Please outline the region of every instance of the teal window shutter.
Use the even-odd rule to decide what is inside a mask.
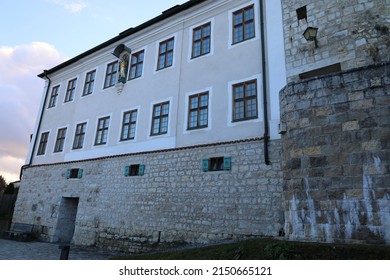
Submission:
[[[226,170],[231,170],[231,157],[224,157],[223,162],[223,169]]]
[[[72,169],[67,169],[66,174],[66,179],[69,179],[70,178],[71,170]]]
[[[77,177],[78,179],[82,178],[83,173],[83,169],[79,169],[78,172]]]
[[[124,174],[127,178],[130,174],[130,166],[125,166],[125,174]]]
[[[139,176],[143,176],[145,171],[145,165],[139,165],[139,170],[138,174]]]
[[[203,159],[202,162],[202,168],[204,172],[210,171],[209,170],[209,159]]]

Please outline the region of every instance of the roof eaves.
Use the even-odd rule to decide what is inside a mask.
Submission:
[[[37,76],[43,79],[46,75],[51,74],[76,62],[87,56],[96,52],[124,38],[131,35],[136,33],[150,26],[177,14],[199,4],[208,0],[191,0],[179,5],[174,6],[167,10],[162,12],[162,14],[135,27],[130,28],[122,32],[117,36],[89,50],[79,55],[56,66],[48,70],[45,70]]]

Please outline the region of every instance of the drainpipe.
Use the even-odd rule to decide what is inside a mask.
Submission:
[[[262,70],[262,83],[263,101],[264,123],[264,137],[263,135],[264,143],[264,160],[266,165],[270,165],[268,144],[269,142],[269,128],[268,107],[268,98],[267,94],[268,84],[268,79],[266,61],[266,54],[265,41],[266,43],[265,37],[266,29],[264,21],[265,10],[264,7],[264,0],[259,0],[260,18],[261,48]]]
[[[44,101],[38,124],[38,125],[34,141],[29,160],[27,164],[22,166],[21,168],[20,175],[20,180],[22,177],[23,171],[24,169],[32,164],[32,160],[34,155],[34,153],[36,146],[43,117],[44,111],[46,108],[46,104],[48,97],[49,92],[51,84],[51,79],[48,77],[47,70],[44,70],[44,72],[45,78],[49,81],[48,83]]]

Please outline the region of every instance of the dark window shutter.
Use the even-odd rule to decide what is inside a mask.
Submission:
[[[139,170],[138,174],[139,176],[143,176],[145,171],[145,165],[139,165]]]
[[[204,172],[210,171],[209,170],[209,159],[203,159],[202,162],[202,168]]]
[[[124,174],[127,178],[130,174],[130,166],[125,166],[125,174]]]
[[[226,170],[231,170],[231,157],[224,157],[223,162],[223,169]]]

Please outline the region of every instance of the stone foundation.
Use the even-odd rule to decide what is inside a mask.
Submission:
[[[260,138],[241,141],[129,155],[77,162],[29,167],[24,171],[13,221],[31,223],[41,228],[41,239],[53,242],[60,241],[57,233],[58,223],[63,199],[78,198],[78,206],[72,243],[83,245],[94,245],[134,252],[141,252],[150,244],[160,242],[200,242],[205,243],[248,236],[276,236],[280,228],[284,224],[282,190],[282,174],[280,166],[280,141],[273,141],[269,144],[271,165],[264,165],[263,142]],[[231,157],[231,170],[203,172],[202,165],[203,159],[212,157]],[[125,167],[132,164],[145,165],[144,176],[125,176]],[[67,169],[78,168],[83,170],[81,178],[67,179]]]

